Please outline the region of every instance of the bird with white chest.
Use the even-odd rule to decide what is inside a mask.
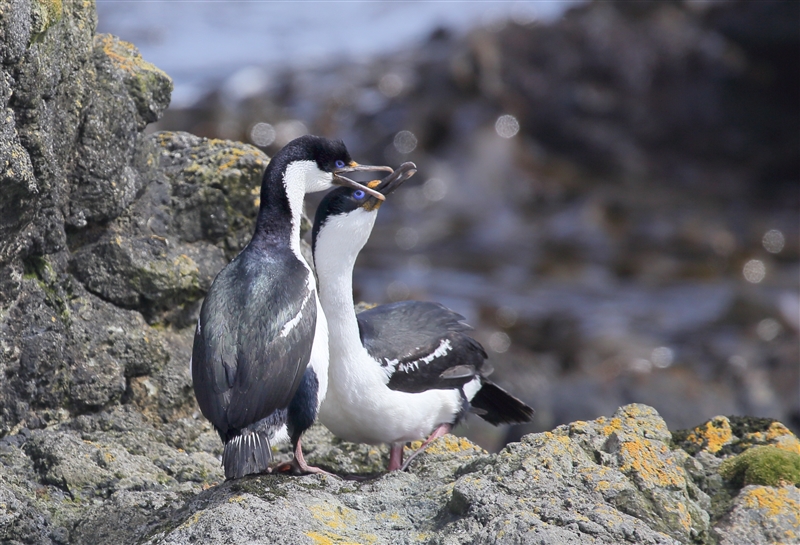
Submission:
[[[305,194],[328,189],[336,185],[349,185],[382,200],[383,195],[340,175],[357,170],[393,170],[388,167],[361,166],[353,162],[343,143],[313,136],[304,136],[290,142],[273,157],[264,172],[254,235],[248,245],[216,277],[202,305],[196,329],[190,366],[195,394],[203,415],[211,421],[224,444],[222,462],[227,479],[269,471],[272,445],[291,438],[295,459],[278,469],[301,473],[314,473],[323,471],[307,464],[302,456],[301,435],[315,420],[328,386],[328,325],[318,299],[314,275],[300,251],[300,222]]]
[[[445,434],[470,410],[492,424],[529,422],[533,414],[532,409],[487,379],[486,354],[481,345],[467,334],[470,329],[458,314],[436,303],[408,301],[384,305],[356,314],[353,306],[352,273],[357,256],[369,238],[381,201],[361,189],[339,188],[327,194],[317,209],[312,235],[312,249],[318,278],[320,300],[330,326],[330,361],[328,394],[320,410],[320,421],[337,436],[348,441],[391,445],[388,470],[404,469],[432,440]],[[387,196],[416,172],[413,163],[406,163],[385,179],[366,184]],[[422,446],[403,464],[404,443],[428,437]]]

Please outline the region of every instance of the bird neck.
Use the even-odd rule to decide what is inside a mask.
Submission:
[[[318,233],[314,251],[314,259],[318,277],[320,302],[328,320],[330,333],[332,354],[338,350],[350,351],[359,349],[361,345],[359,330],[354,308],[352,276],[354,265],[358,254],[365,244],[373,226],[376,214],[362,210],[352,212],[349,218],[337,217],[330,218],[323,229]]]
[[[283,244],[288,244],[296,255],[300,258],[300,228],[305,192],[305,182],[302,178],[302,173],[298,173],[290,167],[282,169],[282,176],[277,176],[278,172],[273,172],[268,165],[262,184],[259,213],[256,222],[256,228],[252,243],[256,245]]]

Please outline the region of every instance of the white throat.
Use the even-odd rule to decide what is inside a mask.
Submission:
[[[300,226],[305,194],[325,190],[332,187],[333,174],[319,169],[314,160],[292,161],[287,167],[284,174],[283,182],[291,211],[292,231],[290,242],[293,253],[305,263],[300,250]]]
[[[319,281],[319,296],[324,312],[328,318],[332,341],[330,350],[362,350],[354,308],[352,288],[352,275],[355,262],[359,253],[367,241],[373,227],[377,214],[377,210],[370,212],[360,208],[346,215],[331,216],[318,233],[315,245],[314,259]]]

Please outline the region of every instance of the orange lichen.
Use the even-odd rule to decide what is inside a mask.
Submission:
[[[674,464],[671,458],[666,457],[669,451],[666,445],[652,442],[648,440],[628,441],[621,444],[620,451],[624,461],[619,469],[625,473],[635,472],[649,486],[677,487],[685,486],[685,479],[681,471]]]
[[[120,40],[109,34],[97,34],[95,40],[100,43],[104,53],[113,62],[115,66],[132,75],[142,71],[159,73],[168,79],[168,77],[164,72],[152,64],[143,59],[133,44]]]
[[[356,517],[351,510],[340,506],[336,507],[326,504],[316,504],[308,507],[309,511],[315,519],[321,521],[332,529],[341,530],[353,526],[356,522]]]
[[[446,435],[437,439],[430,444],[426,450],[427,453],[438,455],[476,450],[485,451],[465,438],[455,436],[451,434]],[[422,441],[415,441],[410,446],[413,452],[422,446]]]
[[[768,517],[775,517],[779,515],[790,516],[794,519],[790,524],[796,527],[800,527],[800,502],[793,498],[789,497],[789,493],[794,487],[788,486],[777,489],[770,487],[760,486],[745,490],[742,494],[741,499],[748,508],[765,510]]]
[[[225,154],[229,154],[232,156],[226,162],[219,166],[219,170],[225,170],[231,167],[239,161],[243,157],[247,156],[249,152],[239,148],[229,148],[225,150]]]
[[[602,428],[602,431],[604,435],[608,436],[617,431],[620,431],[622,428],[622,423],[620,418],[613,418],[609,423]]]
[[[728,418],[721,416],[717,416],[704,424],[695,428],[692,433],[687,436],[686,440],[695,444],[715,455],[721,448],[735,439]]]

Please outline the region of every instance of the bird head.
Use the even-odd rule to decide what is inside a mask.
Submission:
[[[274,164],[276,169],[283,169],[284,184],[300,184],[305,193],[310,193],[325,190],[337,185],[363,191],[376,199],[383,200],[383,194],[342,175],[358,171],[381,171],[392,172],[391,167],[385,166],[360,165],[353,160],[342,140],[332,140],[318,136],[304,135],[290,142],[275,155],[270,164]]]
[[[385,196],[391,193],[416,173],[416,166],[412,162],[407,162],[383,179],[368,182],[365,189],[346,187],[337,188],[326,195],[317,208],[312,234],[312,245],[318,270],[328,262],[333,262],[333,258],[323,257],[321,264],[317,254],[331,255],[335,254],[354,260],[369,238],[379,207]],[[380,199],[373,196],[372,191],[380,194]]]

